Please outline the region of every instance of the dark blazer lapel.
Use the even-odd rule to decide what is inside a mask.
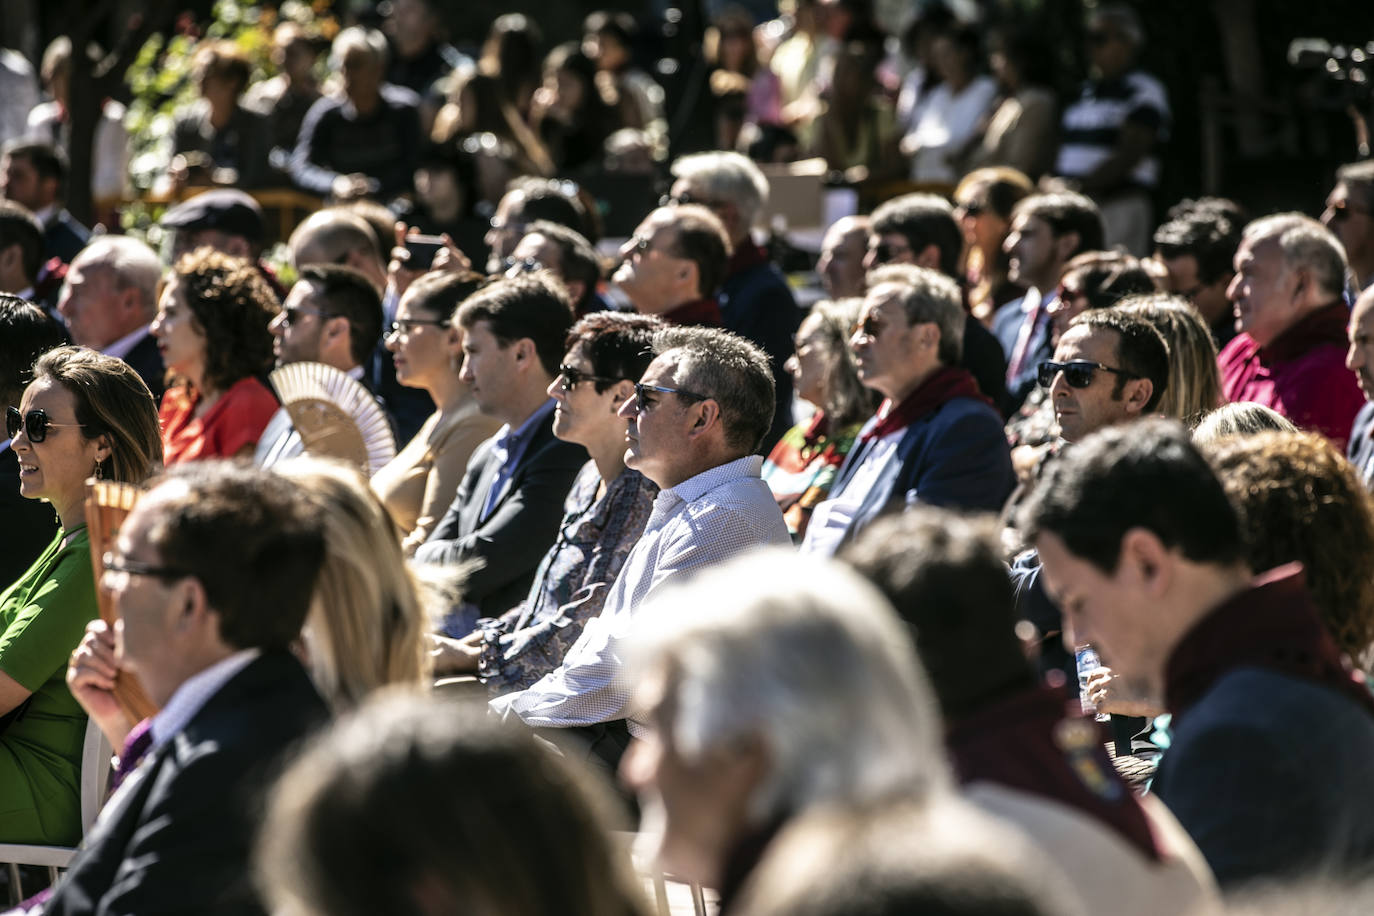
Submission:
[[[553,414],[551,412],[546,419],[536,428],[529,444],[512,474],[504,491],[493,505],[489,516],[495,514],[511,493],[516,492],[528,468],[537,461],[542,452],[549,447],[560,442],[552,433]],[[484,471],[484,479],[478,491],[482,496],[477,505],[478,515],[473,518],[474,526],[479,522],[483,505],[492,482],[500,469],[494,461],[488,460],[488,466]]]

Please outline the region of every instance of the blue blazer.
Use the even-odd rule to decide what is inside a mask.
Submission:
[[[896,450],[881,471],[873,487],[863,495],[860,507],[844,537],[851,540],[862,528],[881,515],[917,503],[963,510],[999,512],[1015,486],[1015,477],[1000,415],[995,409],[980,399],[957,397],[913,422],[906,430]],[[856,496],[844,493],[872,443],[856,445],[849,453],[832,490],[832,496]],[[865,424],[860,436],[877,424],[876,416]]]

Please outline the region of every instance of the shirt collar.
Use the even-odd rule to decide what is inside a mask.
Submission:
[[[35,212],[34,215],[42,227],[46,230],[59,213],[58,204],[54,203]]]
[[[498,435],[497,445],[504,448],[509,452],[533,437],[535,431],[543,421],[555,409],[556,403],[551,397],[525,419],[520,426],[513,430],[506,424]]]
[[[749,477],[760,478],[763,464],[763,457],[755,455],[749,455],[706,470],[662,492],[669,493],[686,503],[699,498],[714,488],[737,479]]]
[[[261,649],[251,648],[238,651],[185,680],[176,690],[167,703],[152,719],[153,747],[160,747],[186,727],[210,698],[214,696],[225,684],[261,654]]]
[[[100,351],[105,355],[123,359],[149,334],[148,325],[144,325],[131,333],[113,342]]]

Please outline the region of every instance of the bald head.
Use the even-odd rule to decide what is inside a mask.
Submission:
[[[380,290],[386,283],[385,265],[378,247],[375,234],[363,218],[352,212],[338,207],[320,210],[302,222],[292,234],[288,244],[292,261],[297,270],[310,265],[329,264],[350,266],[367,276]]]
[[[867,248],[870,226],[868,218],[863,216],[850,216],[841,218],[831,225],[825,234],[816,268],[828,296],[835,299],[847,297],[863,297],[865,290],[865,277],[863,263]]]

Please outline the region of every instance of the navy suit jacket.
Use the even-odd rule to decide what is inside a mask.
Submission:
[[[252,887],[251,849],[264,809],[265,795],[286,758],[301,740],[327,720],[328,710],[298,661],[286,651],[267,651],[240,671],[212,696],[183,730],[150,754],[111,800],[43,912],[50,915],[151,913],[260,914],[265,912]]]
[[[45,228],[43,239],[45,261],[55,256],[66,264],[70,264],[76,255],[85,247],[90,237],[90,230],[79,222],[64,209],[58,212]]]
[[[124,362],[134,369],[147,385],[156,403],[160,405],[161,399],[165,389],[165,369],[162,357],[159,351],[156,338],[149,334],[137,343],[124,358]]]
[[[500,467],[491,454],[496,437],[486,440],[474,451],[452,505],[428,539],[416,552],[415,558],[422,562],[452,564],[478,559],[483,563],[464,580],[463,599],[479,608],[483,616],[496,617],[515,607],[526,597],[541,559],[556,539],[566,497],[577,474],[588,458],[584,447],[557,439],[552,432],[553,412],[540,424],[517,466],[504,493],[485,520],[481,519],[482,508]]]
[[[1194,839],[1223,889],[1256,878],[1278,877],[1311,870],[1374,874],[1374,785],[1370,778],[1374,749],[1374,720],[1367,709],[1325,685],[1268,669],[1241,666],[1223,675],[1184,715],[1175,718],[1170,746],[1161,761],[1151,788]]]
[[[1357,414],[1352,427],[1347,449],[1347,456],[1367,488],[1374,489],[1374,480],[1369,472],[1374,459],[1374,403],[1366,403]]]
[[[1041,306],[1041,320],[1031,339],[1027,356],[1020,373],[1014,378],[1008,380],[1007,388],[1009,408],[1008,415],[1020,406],[1037,382],[1038,367],[1041,362],[1052,358],[1053,351],[1050,345],[1051,321],[1043,314],[1055,294],[1048,292]],[[1009,367],[1021,328],[1028,316],[1023,311],[1024,295],[1002,306],[994,315],[992,331],[1002,346],[1007,365]]]
[[[966,510],[1000,511],[1015,486],[1015,477],[999,412],[981,400],[957,396],[910,425],[872,487],[862,495],[860,507],[844,536],[850,541],[863,527],[887,511],[896,511],[915,503]],[[832,489],[832,496],[857,496],[844,493],[870,446],[856,444],[847,457]],[[876,416],[866,423],[860,436],[878,423]]]

